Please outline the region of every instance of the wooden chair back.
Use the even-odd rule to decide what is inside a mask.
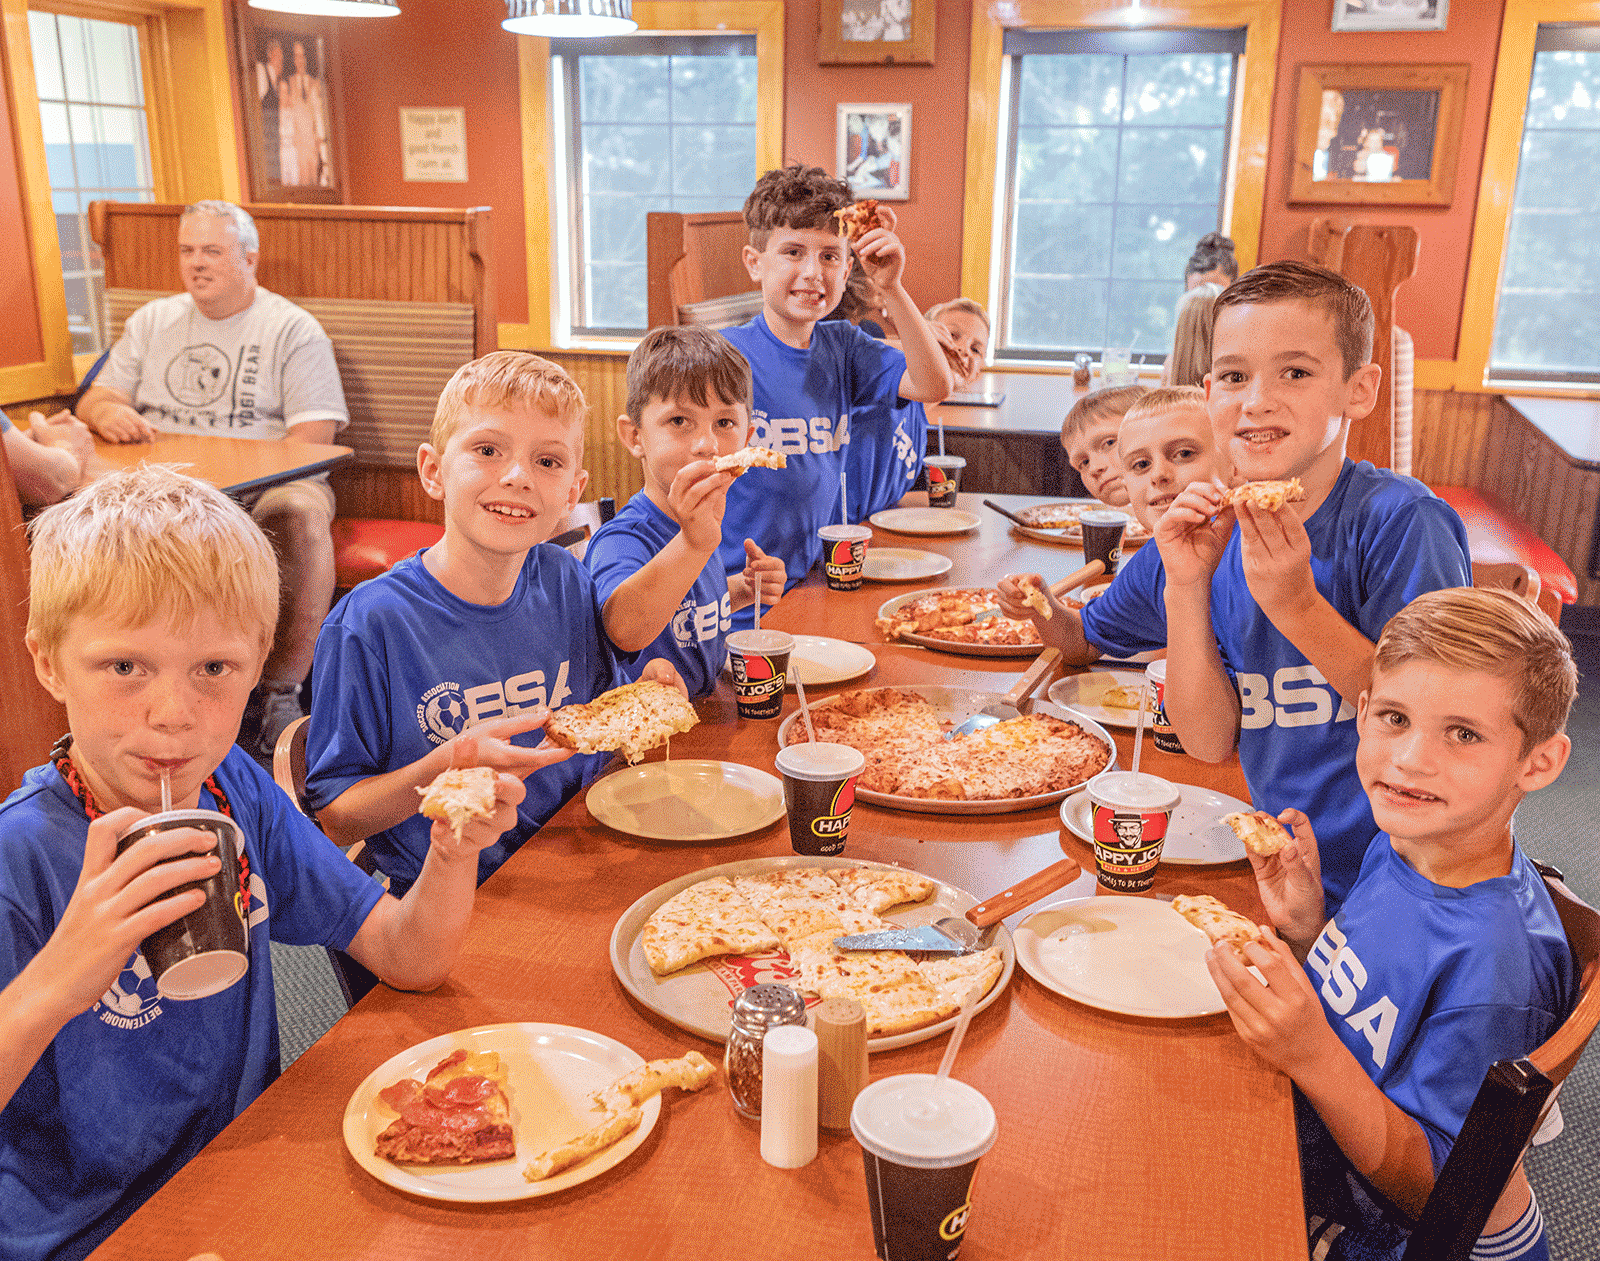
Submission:
[[[1523,1059],[1498,1062],[1491,1066],[1403,1254],[1403,1261],[1466,1261],[1532,1137],[1552,1103],[1555,1090],[1575,1066],[1600,1021],[1600,914],[1574,895],[1560,879],[1545,876],[1575,960],[1580,980],[1580,999],[1574,1011],[1546,1042]]]
[[[1488,562],[1472,561],[1471,568],[1474,587],[1507,590],[1545,608],[1555,621],[1559,616],[1559,599],[1555,605],[1555,612],[1541,603],[1542,584],[1539,574],[1531,566],[1517,562]]]
[[[1415,228],[1403,225],[1353,224],[1328,217],[1313,219],[1309,231],[1309,259],[1340,273],[1367,293],[1374,315],[1373,359],[1382,369],[1378,403],[1367,417],[1352,425],[1346,452],[1353,460],[1367,460],[1381,468],[1393,468],[1394,448],[1395,379],[1393,324],[1394,294],[1399,285],[1415,274],[1421,245]]]
[[[44,762],[55,740],[67,730],[66,710],[40,685],[24,641],[28,614],[29,555],[20,499],[4,447],[0,443],[0,663],[7,681],[7,719],[0,727],[0,797],[18,787],[25,771]]]
[[[742,250],[749,240],[741,212],[727,211],[697,214],[654,212],[647,214],[647,274],[648,316],[650,327],[683,323],[701,323],[723,328],[743,321],[760,308],[759,285],[751,279],[742,261]],[[753,308],[747,295],[755,294]]]

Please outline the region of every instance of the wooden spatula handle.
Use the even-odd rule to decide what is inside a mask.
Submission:
[[[1081,866],[1075,859],[1068,857],[1030,876],[968,911],[965,917],[978,927],[986,927],[1060,889],[1078,878],[1082,873]]]
[[[1061,652],[1053,647],[1046,647],[1040,653],[1038,657],[1021,676],[1016,684],[1005,695],[1004,700],[1014,707],[1019,705],[1023,698],[1030,695],[1061,659]]]
[[[1058,597],[1089,580],[1104,573],[1104,563],[1097,558],[1060,581],[1050,584],[1050,593]]]

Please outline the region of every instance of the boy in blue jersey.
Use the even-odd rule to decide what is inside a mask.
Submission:
[[[577,502],[588,477],[582,467],[585,402],[576,384],[559,366],[526,352],[499,350],[459,368],[440,396],[429,440],[418,449],[418,472],[426,494],[444,504],[445,532],[439,543],[358,587],[330,613],[317,638],[307,750],[307,796],[327,833],[345,845],[367,837],[369,854],[397,891],[407,889],[422,868],[429,829],[415,813],[417,792],[450,766],[489,766],[526,782],[514,826],[479,855],[478,880],[486,879],[604,765],[609,754],[579,756],[534,738],[553,709],[567,702],[583,703],[625,680],[617,654],[604,635],[590,575],[566,549],[544,543]],[[669,662],[646,664],[641,676],[683,688]]]
[[[712,693],[726,656],[725,642],[734,611],[750,605],[759,593],[765,604],[775,604],[783,592],[785,577],[781,560],[764,555],[751,539],[743,540],[748,563],[741,575],[726,575],[715,553],[722,540],[725,494],[736,473],[715,470],[714,460],[743,448],[748,437],[751,379],[748,364],[717,332],[697,326],[667,326],[649,332],[628,358],[626,412],[617,419],[618,440],[642,463],[645,486],[591,539],[584,558],[594,580],[605,629],[613,644],[626,651],[649,650],[675,666],[694,699]]]
[[[1368,688],[1358,696],[1358,774],[1381,832],[1367,850],[1359,875],[1333,918],[1324,922],[1316,837],[1301,811],[1283,811],[1295,839],[1274,857],[1251,857],[1264,905],[1281,936],[1209,953],[1208,966],[1243,1040],[1294,1081],[1312,1256],[1369,1260],[1398,1258],[1491,1063],[1525,1056],[1547,1039],[1574,1008],[1579,990],[1576,969],[1551,893],[1512,835],[1512,815],[1524,795],[1556,780],[1571,750],[1564,728],[1578,678],[1566,639],[1539,609],[1506,591],[1459,589],[1425,593],[1394,616],[1378,640]],[[1519,1164],[1471,1256],[1503,1259],[1549,1257],[1539,1213]]]
[[[1375,828],[1355,770],[1355,700],[1368,685],[1374,640],[1388,618],[1423,591],[1471,584],[1464,528],[1453,510],[1419,482],[1344,456],[1349,427],[1374,407],[1381,369],[1370,361],[1373,323],[1367,295],[1335,272],[1290,260],[1257,267],[1217,298],[1212,371],[1206,379],[1207,404],[1216,445],[1232,466],[1235,482],[1299,478],[1305,496],[1274,511],[1222,508],[1222,487],[1199,480],[1180,493],[1154,529],[1164,577],[1119,581],[1084,614],[1086,634],[1120,657],[1164,645],[1168,648],[1166,710],[1187,753],[1213,763],[1238,753],[1255,805],[1274,814],[1293,804],[1308,812],[1321,840],[1323,886],[1335,907],[1353,882]]]
[[[877,213],[887,225],[874,228],[855,242],[855,254],[884,297],[884,309],[898,328],[903,350],[879,342],[846,321],[823,321],[842,295],[851,265],[851,248],[840,234],[836,212],[852,204],[848,185],[817,168],[797,164],[765,173],[745,202],[744,217],[751,238],[742,255],[751,278],[761,285],[764,309],[751,323],[725,331],[725,336],[748,360],[754,377],[753,445],[769,447],[787,456],[786,469],[754,469],[729,486],[721,560],[728,575],[744,570],[746,537],[783,562],[790,586],[801,580],[823,554],[818,528],[841,520],[841,473],[851,459],[852,428],[857,420],[881,428],[887,442],[895,400],[938,402],[951,391],[951,374],[938,342],[902,284],[905,250],[893,231],[894,213],[881,205]],[[851,504],[851,518],[860,519],[862,505]]]
[[[278,613],[279,579],[272,546],[240,506],[202,482],[157,465],[113,473],[34,521],[28,640],[40,681],[66,708],[71,732],[0,807],[0,1252],[11,1261],[84,1257],[277,1077],[278,1033],[269,940],[340,947],[397,985],[419,990],[442,982],[465,934],[474,900],[477,851],[512,824],[524,788],[513,776],[498,776],[495,817],[466,826],[459,840],[445,824],[434,824],[424,866],[410,895],[398,902],[345,858],[233,740],[270,646]],[[241,980],[211,997],[176,1002],[159,994],[140,942],[200,906],[205,893],[185,886],[219,871],[213,836],[190,828],[158,833],[117,854],[117,838],[161,806],[165,775],[173,806],[225,811],[243,830],[240,915],[247,921],[249,969]]]

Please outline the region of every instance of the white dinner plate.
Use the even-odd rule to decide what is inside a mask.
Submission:
[[[794,634],[795,645],[790,658],[789,671],[798,674],[803,685],[809,688],[829,685],[861,677],[871,671],[876,664],[876,656],[864,646],[835,638],[803,634]],[[792,677],[787,684],[792,688]]]
[[[1225,814],[1254,809],[1249,803],[1209,789],[1175,783],[1183,797],[1174,813],[1162,851],[1161,862],[1185,865],[1209,865],[1245,860],[1245,847],[1229,826],[1220,821]],[[1091,807],[1086,788],[1063,800],[1060,811],[1061,822],[1076,836],[1092,844]]]
[[[1126,1015],[1162,1018],[1199,1017],[1225,1011],[1225,1005],[1203,962],[1210,944],[1205,934],[1185,921],[1164,899],[1109,895],[1054,902],[1027,915],[1014,935],[1017,960],[1035,980],[1056,993],[1097,1008]]]
[[[1105,726],[1135,729],[1138,709],[1119,706],[1109,706],[1104,703],[1108,693],[1115,688],[1127,688],[1136,693],[1146,682],[1144,674],[1138,672],[1114,670],[1094,670],[1082,674],[1068,675],[1054,682],[1048,690],[1049,701],[1087,717]],[[1147,711],[1147,730],[1150,716]]]
[[[354,1160],[373,1177],[398,1190],[433,1199],[483,1203],[523,1199],[551,1194],[578,1185],[614,1167],[640,1146],[656,1124],[660,1109],[659,1095],[644,1103],[642,1123],[633,1133],[576,1166],[545,1180],[529,1183],[521,1172],[531,1158],[596,1126],[605,1114],[592,1110],[587,1096],[644,1063],[642,1057],[620,1042],[597,1033],[561,1024],[510,1023],[477,1027],[441,1035],[395,1055],[372,1072],[354,1092],[343,1116],[343,1138]],[[429,1167],[395,1164],[374,1155],[375,1139],[398,1115],[378,1098],[380,1091],[405,1077],[420,1079],[441,1060],[456,1050],[497,1052],[506,1071],[517,1153],[512,1159],[467,1166]]]
[[[673,760],[626,767],[598,779],[587,792],[586,805],[596,820],[618,831],[654,841],[690,843],[731,838],[759,830],[783,817],[785,810],[781,780],[763,770],[736,763],[707,760]]]
[[[886,547],[868,547],[862,574],[868,580],[894,582],[923,580],[944,574],[953,567],[953,562],[948,556],[917,549]]]
[[[834,857],[794,855],[751,859],[705,868],[666,882],[637,900],[618,920],[609,943],[614,973],[631,995],[647,1008],[684,1029],[724,1043],[730,1031],[731,1009],[735,996],[753,984],[775,982],[797,986],[798,975],[783,952],[774,950],[755,956],[726,956],[703,960],[664,977],[656,977],[646,961],[640,939],[644,924],[655,910],[685,888],[706,879],[757,874],[800,866],[829,868],[847,866],[895,868],[890,864]],[[883,917],[906,928],[927,925],[945,916],[960,916],[977,904],[977,899],[963,890],[936,880],[933,895],[922,903],[892,908]],[[869,1038],[868,1050],[875,1053],[932,1038],[955,1027],[954,1016],[901,1034]],[[1009,929],[1002,925],[995,943],[1001,950],[1002,968],[999,977],[974,1010],[981,1011],[994,1002],[1008,984],[1016,961]]]
[[[978,528],[981,523],[977,515],[963,510],[926,507],[883,509],[869,517],[871,524],[890,531],[916,535],[942,535],[967,533]]]

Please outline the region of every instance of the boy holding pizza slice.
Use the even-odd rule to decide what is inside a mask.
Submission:
[[[744,570],[746,537],[783,562],[789,585],[800,581],[823,554],[818,528],[840,521],[841,474],[852,461],[852,426],[873,425],[875,446],[893,442],[891,414],[898,401],[938,402],[950,393],[953,378],[938,341],[902,283],[906,251],[894,231],[894,213],[881,205],[875,211],[880,224],[847,241],[837,213],[853,204],[849,186],[818,168],[796,164],[765,173],[745,202],[744,215],[750,238],[742,257],[751,278],[761,286],[763,309],[750,323],[723,332],[751,365],[754,381],[753,444],[770,448],[787,457],[785,469],[753,469],[728,488],[724,535],[719,554],[726,574]],[[852,251],[884,297],[886,310],[902,338],[900,350],[874,339],[847,321],[823,319],[837,306],[850,272]],[[859,504],[850,506],[852,519],[861,515]]]
[[[269,940],[343,948],[376,973],[407,989],[429,989],[444,980],[464,937],[473,906],[478,852],[512,824],[525,789],[513,775],[496,777],[491,814],[460,829],[434,825],[416,884],[402,901],[386,894],[328,841],[235,741],[248,695],[260,676],[277,620],[280,581],[272,545],[242,509],[214,488],[164,466],[140,467],[103,477],[34,521],[27,642],[41,682],[66,708],[70,731],[0,809],[0,1248],[11,1259],[82,1258],[242,1111],[278,1074],[278,1032]],[[186,828],[154,833],[118,853],[118,838],[162,805],[165,778],[173,807],[226,812],[244,834],[237,912],[247,923],[249,967],[242,979],[209,997],[179,1002],[160,994],[140,942],[203,904],[205,893],[186,885],[219,872],[214,834]]]
[[[1564,727],[1578,680],[1568,641],[1540,610],[1506,591],[1457,589],[1428,592],[1394,615],[1377,642],[1369,687],[1358,696],[1356,768],[1379,830],[1343,903],[1325,924],[1316,835],[1302,812],[1284,810],[1295,839],[1272,857],[1251,856],[1263,902],[1279,933],[1208,954],[1208,965],[1242,1039],[1293,1080],[1313,1257],[1397,1258],[1492,1062],[1525,1056],[1548,1038],[1573,1009],[1579,989],[1575,965],[1551,893],[1512,835],[1512,816],[1522,797],[1559,777],[1571,749]],[[1537,1207],[1520,1165],[1490,1217],[1472,1257],[1543,1259],[1549,1256]]]

